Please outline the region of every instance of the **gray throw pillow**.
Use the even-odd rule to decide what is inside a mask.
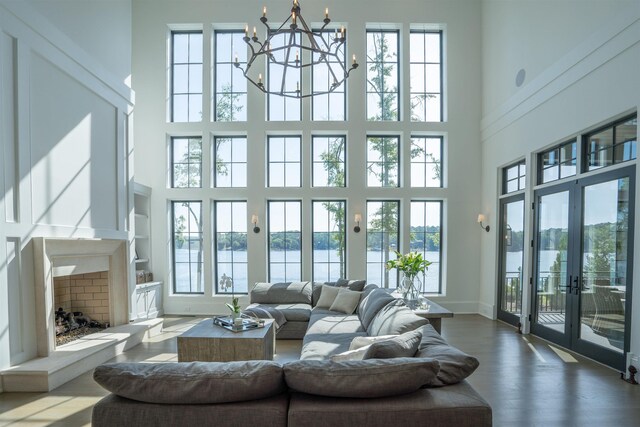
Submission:
[[[405,306],[403,300],[394,300],[381,309],[373,318],[367,329],[367,334],[371,336],[384,335],[398,335],[418,328],[429,323],[428,320],[416,315],[412,310]]]
[[[439,368],[438,362],[434,360],[409,358],[398,358],[396,359],[376,359],[357,361],[303,360],[288,363],[284,365],[285,381],[290,388],[296,391],[314,395],[355,398],[373,398],[398,395],[413,392],[434,380]]]
[[[420,344],[422,336],[422,332],[418,330],[402,334],[397,337],[387,340],[379,341],[372,344],[364,354],[363,359],[386,359],[402,357],[413,357],[416,353]]]
[[[343,279],[341,278],[336,281],[336,286],[341,287],[345,287],[353,291],[362,292],[366,284],[366,280],[353,280]]]
[[[474,357],[467,354],[456,348],[449,345],[435,330],[432,325],[427,325],[419,328],[423,335],[415,358],[432,358],[438,360],[440,364],[440,369],[431,386],[440,386],[458,383],[473,373],[479,365],[479,361]]]
[[[382,308],[395,299],[391,294],[382,289],[377,288],[362,297],[357,310],[360,320],[364,328],[368,328],[371,322],[375,316]]]
[[[316,307],[330,309],[331,306],[339,293],[340,289],[336,287],[327,285],[323,285],[321,293],[319,298],[316,304]]]
[[[359,303],[362,292],[351,291],[345,288],[341,288],[338,293],[334,300],[329,309],[331,311],[335,311],[350,315],[354,312]]]
[[[149,403],[170,404],[206,404],[247,401],[266,398],[286,391],[282,366],[272,361],[243,361],[222,363],[214,362],[164,363],[120,363],[106,364],[96,367],[93,377],[96,382],[112,393],[130,399]]]
[[[265,283],[257,282],[250,293],[250,302],[262,304],[293,304],[298,303],[311,304],[312,298],[312,286],[311,282],[293,282],[271,283]]]

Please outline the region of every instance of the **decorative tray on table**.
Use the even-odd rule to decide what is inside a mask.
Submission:
[[[230,316],[219,316],[213,318],[213,324],[224,328],[229,330],[233,332],[240,332],[264,327],[265,323],[264,319],[259,319],[255,317],[244,314],[242,314],[240,318],[243,322],[234,322],[234,319]]]

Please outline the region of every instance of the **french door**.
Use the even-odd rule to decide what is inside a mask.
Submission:
[[[524,214],[525,210],[524,199],[524,193],[500,199],[500,220],[499,269],[500,273],[498,287],[499,296],[498,315],[499,319],[516,326],[520,323],[520,318],[522,311],[524,232]]]
[[[620,370],[625,370],[625,354],[629,349],[631,309],[635,168],[631,166],[535,191],[534,281],[531,330],[535,334]]]

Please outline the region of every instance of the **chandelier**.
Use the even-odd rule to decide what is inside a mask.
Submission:
[[[301,15],[301,10],[298,0],[293,0],[290,16],[275,30],[268,23],[265,6],[260,20],[267,29],[267,37],[262,43],[257,36],[257,29],[253,27],[253,36],[249,38],[249,27],[245,26],[245,34],[243,38],[251,53],[244,68],[240,63],[236,54],[234,65],[241,70],[245,78],[264,93],[293,98],[305,98],[332,92],[342,84],[349,76],[350,72],[358,67],[354,54],[351,66],[347,69],[345,47],[346,37],[345,28],[335,29],[333,34],[326,29],[331,21],[326,7],[322,28],[313,31]],[[328,79],[326,86],[314,89],[307,93],[301,84],[302,70],[311,67],[319,73],[325,73]],[[251,73],[251,67],[264,62],[268,64],[269,74],[267,84],[263,83],[262,72],[255,79],[255,72]]]

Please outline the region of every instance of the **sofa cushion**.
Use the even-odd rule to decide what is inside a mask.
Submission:
[[[373,318],[367,329],[367,333],[371,336],[401,334],[416,329],[421,326],[428,324],[428,320],[418,316],[405,306],[403,301],[399,300],[394,300],[381,309]]]
[[[286,388],[283,378],[282,366],[272,361],[243,361],[226,363],[210,362],[168,363],[117,363],[100,365],[94,370],[93,379],[104,388],[117,395],[131,399],[151,403],[186,404],[199,404],[237,402],[266,398],[284,392]]]
[[[296,303],[311,304],[312,286],[311,282],[295,282],[273,283],[259,283],[255,284],[254,288],[250,291],[250,302],[264,304],[294,304]]]
[[[479,361],[474,357],[467,354],[456,348],[449,345],[435,330],[432,325],[427,325],[420,328],[422,334],[422,338],[416,356],[417,358],[422,357],[437,359],[440,363],[440,369],[434,382],[428,385],[439,386],[457,383],[472,374],[479,365]]]
[[[377,359],[357,361],[345,361],[341,362],[304,360],[284,364],[285,380],[288,386],[293,390],[316,395],[342,397],[373,398],[409,393],[417,390],[425,384],[432,382],[436,375],[439,368],[438,362],[434,360],[410,358],[399,358],[395,359]]]
[[[316,307],[321,308],[325,308],[329,309],[335,300],[340,290],[339,288],[332,286],[326,285],[321,286],[321,293],[319,299],[317,300]]]
[[[347,314],[353,314],[360,300],[362,292],[351,291],[345,288],[341,288],[330,307],[329,310]]]
[[[421,342],[422,332],[418,330],[414,330],[400,335],[392,339],[379,341],[371,344],[363,356],[363,359],[386,359],[402,357],[413,357],[416,353]]]
[[[371,290],[368,294],[364,295],[361,299],[357,310],[361,321],[365,329],[368,328],[371,322],[375,316],[382,308],[395,299],[391,294],[380,288],[376,288]]]
[[[361,360],[363,360],[364,356],[371,345],[366,345],[368,346],[361,347],[357,349],[352,350],[348,350],[340,353],[331,355],[329,359],[333,361]]]
[[[352,341],[349,347],[349,350],[353,350],[368,346],[376,342],[388,340],[396,337],[399,335],[383,335],[379,336],[371,336],[355,337]]]
[[[319,312],[316,307],[312,311],[307,332],[307,334],[331,334],[356,333],[363,332],[359,335],[366,335],[366,332],[361,323],[357,315],[347,315],[325,310]]]
[[[366,280],[353,280],[339,279],[335,282],[323,282],[325,283],[314,282],[312,286],[312,306],[316,306],[321,294],[321,289],[323,285],[330,286],[345,287],[350,290],[359,292],[362,291],[366,284]],[[378,286],[373,285],[374,287]]]
[[[290,303],[288,304],[261,304],[255,305],[253,304],[247,307],[247,309],[254,307],[267,307],[270,309],[276,310],[283,314],[285,319],[288,321],[293,321],[308,322],[311,314],[311,308],[310,304],[296,303]]]
[[[359,333],[338,333],[312,334],[306,333],[303,340],[303,345],[301,351],[300,360],[328,360],[332,355],[341,353],[348,351],[350,343],[356,335],[365,335],[364,331]]]

